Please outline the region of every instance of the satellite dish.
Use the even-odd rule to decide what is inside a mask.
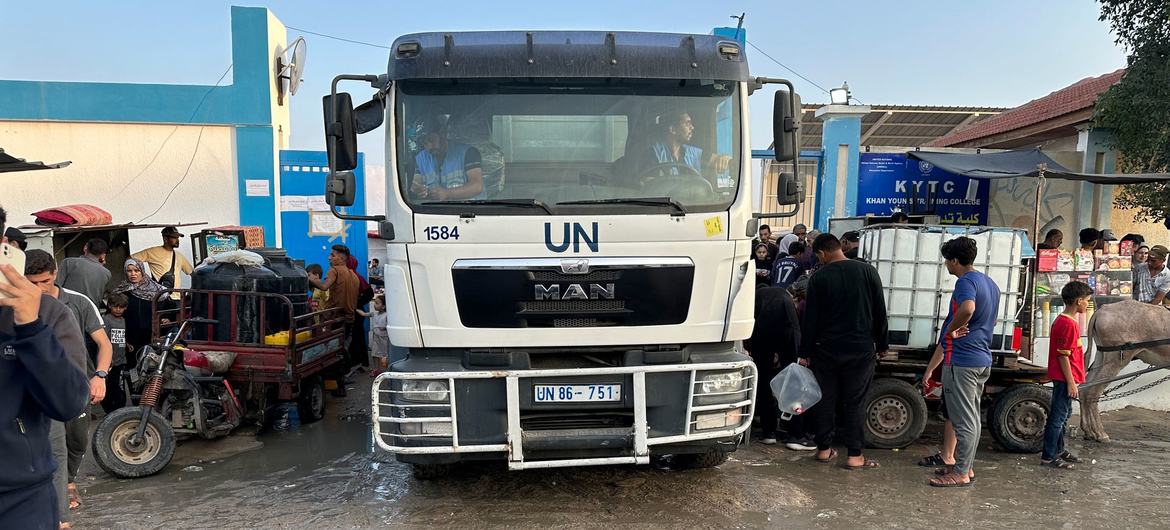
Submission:
[[[278,94],[278,104],[282,105],[285,92],[291,95],[295,95],[300,84],[306,58],[306,42],[303,37],[298,37],[291,46],[278,52],[276,62],[276,74]]]

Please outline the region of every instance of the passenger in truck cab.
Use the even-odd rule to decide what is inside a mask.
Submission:
[[[705,170],[716,174],[728,171],[731,160],[731,156],[719,154],[705,154],[702,148],[690,144],[694,136],[695,126],[690,114],[686,112],[672,111],[658,115],[657,122],[661,132],[660,140],[653,143],[639,166],[643,177],[648,178],[658,176],[688,174],[687,168],[692,169],[694,175],[703,176]]]
[[[435,201],[477,199],[485,198],[482,168],[482,156],[478,149],[470,145],[448,141],[446,126],[433,122],[423,124],[419,136],[419,144],[423,148],[414,156],[415,168],[410,192],[417,198]]]

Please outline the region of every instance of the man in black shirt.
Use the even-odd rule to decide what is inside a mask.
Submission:
[[[818,450],[816,458],[822,462],[834,461],[835,451],[831,448],[835,429],[837,408],[840,404],[844,414],[842,431],[849,454],[844,467],[851,469],[877,467],[878,463],[863,457],[864,433],[863,401],[874,373],[876,354],[888,349],[886,308],[880,278],[872,266],[846,258],[838,239],[831,234],[822,234],[813,242],[813,250],[822,267],[809,279],[802,331],[801,362],[812,369],[821,388],[823,398],[813,409],[816,426],[815,440]]]

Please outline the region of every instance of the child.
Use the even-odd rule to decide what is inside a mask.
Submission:
[[[789,254],[776,262],[772,275],[773,285],[779,287],[787,289],[789,287],[805,274],[806,269],[799,261],[806,249],[806,245],[799,240],[790,244],[789,249]]]
[[[758,243],[754,249],[756,272],[756,288],[768,286],[771,282],[769,277],[772,269],[773,261],[770,255],[769,248],[766,243]]]
[[[125,391],[126,386],[123,381],[127,363],[126,322],[123,316],[129,303],[126,293],[110,293],[106,298],[107,313],[103,315],[105,329],[113,348],[112,362],[107,379],[107,389],[105,398],[101,402],[102,408],[108,413],[125,406],[127,397]]]
[[[1085,381],[1084,355],[1077,315],[1086,312],[1093,291],[1086,283],[1075,281],[1069,283],[1062,289],[1061,296],[1065,304],[1065,309],[1052,324],[1049,347],[1048,374],[1052,382],[1052,400],[1044,432],[1044,444],[1041,459],[1042,465],[1063,469],[1073,469],[1079,458],[1064,449],[1064,430],[1071,411],[1072,400],[1077,398],[1079,393],[1078,385]]]
[[[326,303],[329,297],[329,292],[326,290],[320,290],[315,288],[311,288],[311,296],[310,301],[311,307],[311,311],[319,311],[325,309]],[[305,269],[310,277],[320,281],[324,273],[322,266],[318,264],[311,264]]]
[[[384,295],[380,294],[373,297],[373,312],[368,313],[361,310],[356,310],[359,314],[370,318],[370,350],[376,365],[371,375],[377,375],[388,368],[388,357],[390,349],[387,326],[388,320]]]

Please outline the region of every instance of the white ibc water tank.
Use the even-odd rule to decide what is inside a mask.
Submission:
[[[948,305],[957,279],[946,271],[940,248],[945,241],[962,236],[973,238],[979,250],[974,266],[993,280],[1001,291],[999,311],[992,342],[992,351],[1003,352],[1013,351],[1013,339],[1024,288],[1022,280],[1025,231],[1007,228],[936,226],[896,226],[885,225],[862,229],[859,256],[876,268],[883,283],[889,317],[890,345],[899,349],[933,349],[948,312]]]

